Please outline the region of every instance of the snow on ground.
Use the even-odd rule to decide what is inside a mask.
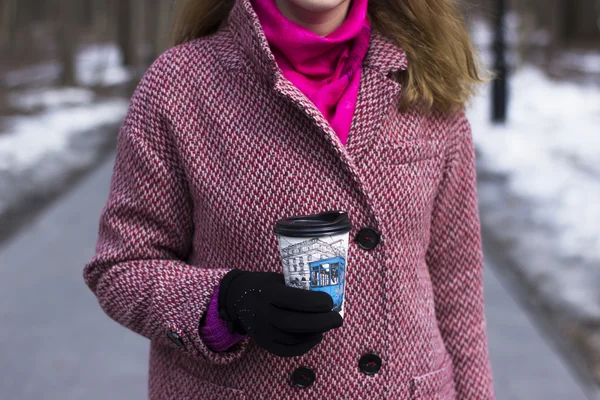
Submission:
[[[467,110],[476,145],[482,156],[478,169],[500,173],[508,177],[507,186],[512,196],[528,203],[527,214],[516,217],[532,222],[539,232],[511,232],[502,234],[516,240],[527,248],[559,262],[535,263],[536,253],[520,255],[526,258],[519,261],[532,271],[524,272],[532,277],[543,277],[546,293],[564,301],[568,308],[580,311],[588,317],[600,318],[600,298],[597,291],[600,277],[600,87],[573,83],[552,81],[534,66],[523,66],[510,75],[508,120],[505,126],[490,124],[490,85],[484,86]],[[488,66],[491,59],[486,47],[492,36],[484,23],[477,23],[473,33],[482,51],[482,58]],[[496,193],[492,196],[480,193],[482,200],[494,204],[497,213],[510,213],[515,211]],[[593,61],[585,68],[594,69]],[[580,260],[574,264],[563,260]]]
[[[65,88],[28,91],[10,96],[13,106],[27,110],[43,108],[43,110],[32,115],[4,117],[0,129],[0,215],[15,204],[23,195],[35,192],[53,190],[50,186],[55,182],[57,188],[69,173],[90,164],[98,156],[103,144],[110,138],[98,137],[100,128],[104,126],[117,125],[123,120],[128,106],[127,99],[118,99],[95,101],[92,91],[79,88]]]
[[[535,218],[542,222],[551,222],[563,232],[559,246],[560,250],[568,256],[586,253],[600,261],[600,205],[597,199],[600,199],[600,89],[550,81],[538,70],[532,67],[525,67],[515,73],[509,83],[510,101],[508,121],[505,126],[490,126],[489,88],[484,89],[468,110],[476,144],[482,153],[486,168],[510,175],[510,188],[516,193],[537,203]]]
[[[562,54],[559,60],[563,65],[575,70],[580,70],[589,73],[600,74],[600,54],[594,53],[583,53],[575,51],[568,51]]]
[[[115,44],[109,43],[101,44],[88,45],[80,50],[76,59],[76,78],[79,85],[88,86],[98,85],[107,86],[118,85],[127,82],[133,78],[131,72],[122,65],[122,58],[118,48]],[[0,81],[6,88],[11,88],[26,84],[41,82],[52,82],[59,78],[62,71],[60,63],[56,61],[54,61],[26,67],[16,71],[8,72]]]
[[[40,161],[53,154],[68,158],[76,159],[78,154],[70,154],[69,143],[74,136],[102,125],[117,123],[124,117],[126,109],[128,103],[124,100],[115,100],[92,103],[88,96],[84,104],[54,107],[33,117],[29,116],[11,117],[5,119],[5,125],[0,136],[0,170],[18,172],[39,166]],[[55,94],[49,91],[44,94],[51,100],[55,99]]]
[[[106,135],[115,135],[115,128],[107,131],[102,128],[118,126],[126,115],[129,99],[97,99],[94,91],[85,88],[91,86],[112,86],[128,82],[134,76],[123,66],[119,49],[113,44],[95,44],[81,48],[76,59],[76,78],[80,87],[50,88],[60,75],[61,68],[58,62],[47,62],[10,72],[0,78],[0,85],[9,89],[8,100],[13,108],[30,114],[3,117],[0,126],[0,216],[26,198],[60,190],[66,178],[73,172],[89,165],[99,156],[103,148],[112,139]],[[33,85],[37,87],[33,89],[16,89],[22,85]]]
[[[94,100],[94,93],[88,89],[71,87],[52,89],[53,90],[36,88],[9,94],[9,101],[12,106],[18,109],[31,112],[41,108],[49,108],[73,105],[88,104]]]
[[[104,145],[110,140],[101,128],[118,125],[124,118],[128,105],[128,99],[98,100],[92,90],[86,89],[85,86],[110,86],[126,82],[133,77],[121,64],[120,55],[115,45],[90,45],[79,52],[76,62],[77,79],[83,87],[52,88],[39,86],[33,89],[19,90],[14,88],[24,84],[41,83],[47,85],[55,80],[61,72],[57,63],[45,63],[6,74],[2,83],[5,87],[12,88],[7,99],[12,107],[31,114],[3,117],[0,126],[0,215],[16,205],[24,196],[55,191],[73,171],[86,167],[98,157]]]
[[[96,44],[85,48],[78,56],[77,61],[77,79],[81,84],[89,86],[94,85],[98,85],[109,86],[122,84],[128,82],[132,77],[132,73],[123,67],[121,54],[117,47],[113,44],[106,44],[100,45]]]

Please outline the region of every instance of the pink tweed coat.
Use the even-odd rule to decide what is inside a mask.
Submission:
[[[470,126],[463,112],[452,115],[399,113],[396,106],[403,89],[388,73],[408,67],[405,52],[374,30],[361,74],[361,85],[347,145],[343,146],[322,113],[279,71],[249,0],[236,0],[228,20],[216,33],[169,49],[154,62],[139,84],[120,132],[109,197],[100,218],[96,255],[84,267],[84,278],[105,312],[118,323],[150,339],[149,392],[150,399],[298,399],[494,400],[492,375],[488,355],[482,281],[483,261],[476,189],[475,158]],[[376,247],[367,251],[350,240],[343,326],[325,333],[323,341],[302,357],[282,358],[266,352],[249,337],[224,352],[212,352],[200,338],[197,327],[222,276],[232,268],[282,272],[273,225],[279,218],[334,209],[346,210],[354,226],[350,238],[366,227],[377,231],[380,240]],[[358,361],[367,352],[381,357],[381,369],[373,375],[363,374]],[[290,377],[302,365],[315,371],[314,384],[299,388]]]

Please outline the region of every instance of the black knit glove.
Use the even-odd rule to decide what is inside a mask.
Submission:
[[[226,274],[221,282],[218,301],[220,317],[227,322],[229,332],[234,333],[247,334],[255,340],[258,345],[273,354],[283,357],[291,357],[303,355],[322,341],[324,332],[342,326],[343,320],[339,313],[331,310],[335,307],[329,293],[286,287],[283,274],[272,272],[255,272],[233,269]]]

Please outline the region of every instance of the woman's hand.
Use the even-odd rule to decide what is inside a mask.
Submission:
[[[283,357],[301,356],[322,341],[324,332],[342,326],[344,320],[338,312],[331,311],[334,305],[331,296],[324,292],[286,287],[283,274],[272,272],[253,272],[234,269],[222,279],[219,296],[219,315],[227,321],[230,332],[236,332],[250,335],[259,346],[276,355]]]

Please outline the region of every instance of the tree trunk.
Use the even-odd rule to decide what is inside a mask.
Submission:
[[[562,14],[562,0],[553,0],[549,6],[549,14],[548,23],[551,39],[549,44],[546,49],[546,54],[545,58],[547,63],[550,63],[558,53],[560,48],[564,45],[564,29],[563,25],[564,21],[564,17]]]
[[[145,34],[144,36],[145,29],[147,5],[147,0],[133,0],[132,15],[130,28],[131,30],[132,46],[132,50],[134,53],[133,60],[136,71],[140,74],[146,64],[148,56],[147,57],[148,50],[145,45]]]
[[[132,0],[120,0],[117,4],[117,42],[122,54],[123,62],[125,66],[130,67],[135,64],[135,52],[132,48],[132,43],[133,41],[131,37]]]
[[[580,5],[579,2],[574,2],[570,0],[562,0],[562,5],[561,5],[563,17],[562,25],[561,30],[563,42],[567,45],[572,42],[577,33],[578,17],[578,9]]]
[[[76,5],[79,0],[60,0],[59,7],[59,18],[60,22],[58,29],[59,59],[63,69],[61,80],[62,85],[69,86],[74,86],[77,84],[76,79],[76,57],[78,30],[76,15]]]
[[[18,23],[17,19],[18,13],[17,9],[18,5],[17,0],[2,0],[2,19],[0,41],[0,46],[7,49],[12,53],[16,48],[17,39],[16,41]]]
[[[111,39],[108,36],[109,24],[108,22],[110,17],[109,14],[109,3],[105,0],[92,0],[92,23],[94,35],[97,40],[102,41],[106,41]]]
[[[156,35],[156,53],[157,55],[165,51],[172,45],[170,36],[172,8],[172,0],[158,0],[158,17]]]
[[[148,49],[147,56],[147,61],[150,63],[156,58],[157,54],[156,31],[158,28],[157,24],[159,12],[158,9],[158,0],[149,0],[149,4],[150,3],[146,9],[145,20],[145,26],[144,39]]]

